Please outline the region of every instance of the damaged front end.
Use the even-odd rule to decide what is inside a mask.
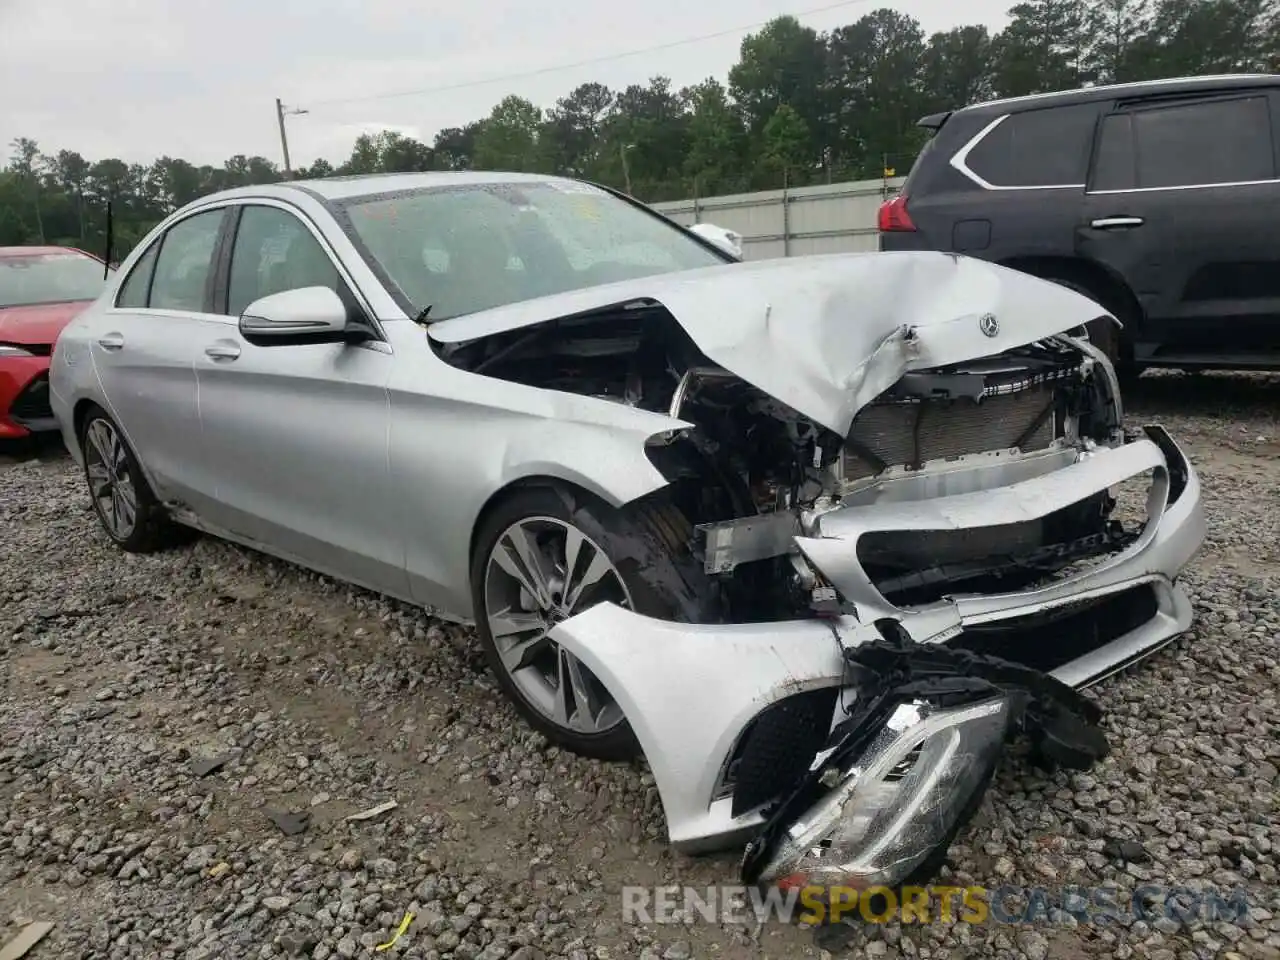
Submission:
[[[1107,755],[1108,745],[1098,726],[1099,708],[1058,680],[1010,662],[938,646],[920,645],[898,635],[848,651],[846,657],[859,673],[859,698],[835,727],[794,790],[773,806],[762,829],[747,847],[742,869],[744,882],[826,887],[844,885],[866,889],[927,879],[937,872],[950,841],[976,808],[995,773],[1006,740],[1019,731],[1028,735],[1041,760],[1080,769]]]
[[[559,623],[549,636],[586,666],[618,702],[653,770],[673,844],[694,852],[750,842],[743,873],[748,882],[891,884],[930,870],[975,806],[1010,734],[1024,732],[1055,762],[1078,766],[1105,752],[1095,707],[1074,692],[1161,648],[1191,624],[1190,602],[1175,581],[1205,535],[1198,480],[1186,456],[1160,427],[1126,434],[1114,369],[1089,340],[1066,333],[1098,318],[1098,306],[1058,286],[975,261],[921,255],[736,265],[696,281],[678,278],[623,301],[595,304],[533,324],[528,315],[490,318],[483,337],[472,327],[433,332],[448,363],[473,372],[667,414],[671,428],[650,438],[645,456],[667,482],[659,494],[694,530],[685,546],[705,579],[696,623],[660,620],[605,602]]]

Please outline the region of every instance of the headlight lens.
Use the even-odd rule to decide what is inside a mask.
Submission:
[[[5,344],[0,344],[0,358],[13,357],[31,357],[35,355],[31,352],[15,345]]]
[[[806,884],[865,887],[900,884],[939,846],[945,842],[968,804],[988,778],[1000,754],[1011,714],[1007,697],[997,697],[961,707],[940,709],[921,702],[900,704],[864,754],[847,771],[828,771],[834,781],[829,792],[788,829],[759,879],[768,882],[800,875]]]

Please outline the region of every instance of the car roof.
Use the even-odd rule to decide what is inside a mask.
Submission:
[[[1120,97],[1139,97],[1153,94],[1172,95],[1198,92],[1216,87],[1249,88],[1280,86],[1280,74],[1225,74],[1219,75],[1184,77],[1086,87],[1076,89],[1033,94],[971,104],[954,112],[958,114],[970,115],[986,113],[1002,113],[1021,108],[1028,109],[1096,101]]]
[[[228,198],[252,196],[274,196],[287,199],[292,192],[302,190],[326,200],[339,201],[355,197],[438,187],[510,183],[538,183],[575,182],[567,178],[525,173],[474,171],[442,171],[436,172],[353,175],[288,181],[277,183],[235,188],[206,196],[195,203],[202,204]]]
[[[0,246],[0,259],[6,258],[69,253],[87,256],[92,256],[84,251],[71,247],[40,245],[32,245],[28,246]]]

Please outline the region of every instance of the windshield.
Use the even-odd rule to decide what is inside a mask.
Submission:
[[[342,202],[344,226],[412,315],[430,306],[432,321],[457,316],[538,297],[639,277],[726,264],[729,259],[709,249],[680,228],[601,189],[574,181],[495,183],[420,189],[387,196],[358,197]]]
[[[87,301],[96,299],[105,287],[104,264],[86,254],[68,251],[53,253],[26,254],[0,257],[0,308],[73,301]]]

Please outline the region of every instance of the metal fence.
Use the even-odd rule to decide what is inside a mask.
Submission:
[[[685,226],[704,221],[738,232],[743,237],[744,259],[759,259],[827,253],[873,251],[877,249],[876,212],[882,201],[897,194],[905,178],[862,181],[659,203],[652,206]]]

